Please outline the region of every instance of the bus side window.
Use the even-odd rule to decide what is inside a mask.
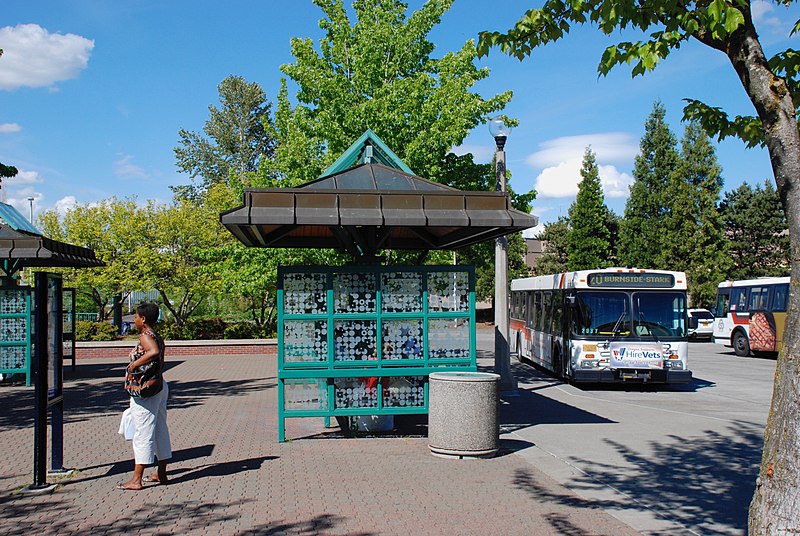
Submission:
[[[748,287],[736,287],[732,289],[731,298],[731,311],[735,308],[735,312],[747,312],[748,294]]]
[[[728,314],[730,306],[730,292],[726,291],[724,292],[720,290],[717,297],[717,301],[714,313],[716,317],[724,317]]]
[[[754,287],[750,289],[750,293],[747,310],[750,311],[766,311],[768,302],[769,287]]]
[[[773,286],[773,291],[770,309],[770,311],[777,312],[785,312],[787,309],[788,294],[789,288],[788,284],[782,284]]]
[[[551,328],[549,320],[552,315],[552,292],[542,292],[542,302],[541,317],[539,323],[539,329],[544,332],[549,333]]]
[[[563,292],[556,292],[553,296],[553,306],[552,323],[550,332],[558,336],[562,335],[564,331],[563,326],[563,309],[564,307]]]

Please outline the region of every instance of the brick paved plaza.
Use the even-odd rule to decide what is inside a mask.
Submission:
[[[171,390],[169,418],[175,456],[170,468],[172,483],[167,486],[150,486],[139,492],[117,491],[114,486],[128,478],[133,466],[131,446],[117,434],[120,415],[128,403],[121,382],[125,358],[79,360],[76,371],[65,370],[65,466],[79,470],[54,493],[36,496],[19,493],[19,489],[32,482],[33,388],[0,386],[0,453],[0,509],[0,534],[20,534],[513,534],[637,534],[630,527],[588,504],[527,463],[515,450],[529,446],[503,440],[499,457],[487,460],[448,460],[432,456],[418,427],[401,436],[342,438],[336,429],[324,430],[321,419],[288,419],[286,444],[277,443],[276,356],[252,355],[168,357],[167,377]],[[489,366],[492,360],[481,358],[479,364]]]

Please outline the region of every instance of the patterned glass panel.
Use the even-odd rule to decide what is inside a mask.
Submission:
[[[342,273],[334,275],[334,313],[374,313],[376,309],[376,281],[375,274],[369,273]]]
[[[286,273],[284,277],[284,314],[325,314],[327,305],[326,275],[319,273]]]
[[[382,274],[382,311],[387,312],[422,312],[422,307],[423,290],[422,283],[422,274],[418,272],[389,272]]]
[[[327,361],[328,349],[327,337],[328,331],[326,320],[286,320],[284,324],[284,362],[323,362]]]
[[[328,410],[328,403],[327,384],[325,380],[313,379],[286,379],[284,382],[284,410]]]
[[[0,347],[0,369],[11,370],[22,370],[26,369],[26,360],[27,350],[26,346],[11,346],[9,347]]]
[[[368,378],[338,378],[334,380],[334,384],[335,408],[360,408],[364,407],[373,408],[377,407],[378,383],[378,379],[374,377]]]
[[[433,312],[446,311],[467,311],[469,306],[469,278],[467,272],[430,272],[428,275],[428,283],[429,311]]]
[[[428,344],[429,342],[429,358],[466,358],[470,357],[470,328],[469,319],[461,318],[453,319],[429,319]]]
[[[25,318],[4,318],[0,320],[0,340],[7,342],[23,342],[28,340],[27,319]]]
[[[421,376],[409,376],[405,377],[387,377],[383,379],[384,384],[383,391],[383,407],[423,407],[425,402],[424,387],[425,377]]]
[[[397,319],[395,320],[384,320],[382,326],[383,327],[382,338],[383,350],[382,359],[388,360],[409,359],[422,359],[423,355],[423,323],[421,319]]]
[[[334,324],[334,361],[350,361],[373,360],[377,359],[376,350],[377,329],[375,320],[336,320]]]
[[[26,292],[22,292],[17,290],[0,290],[0,314],[24,314],[27,312],[26,305]]]

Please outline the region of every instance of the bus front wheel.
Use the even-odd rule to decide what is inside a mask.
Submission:
[[[734,334],[732,343],[736,356],[746,357],[750,355],[750,348],[749,341],[746,335],[743,332],[739,331]]]

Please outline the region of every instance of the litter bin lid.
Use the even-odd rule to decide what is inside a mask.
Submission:
[[[470,372],[436,372],[429,375],[430,380],[454,381],[465,382],[481,382],[500,381],[500,375],[492,373]]]

